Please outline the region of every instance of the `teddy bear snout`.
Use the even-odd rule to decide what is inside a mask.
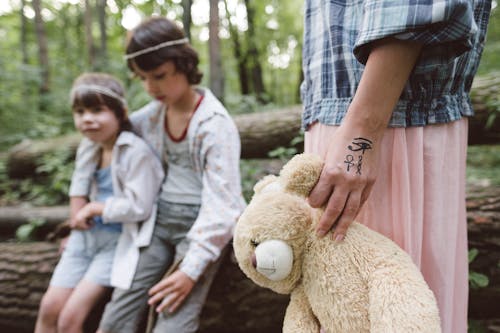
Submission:
[[[272,281],[279,281],[284,279],[289,275],[292,270],[293,264],[293,251],[290,245],[288,245],[285,241],[279,240],[268,240],[259,244],[255,249],[253,256],[255,259],[255,267],[257,271]],[[252,258],[252,266],[254,263],[254,259]]]

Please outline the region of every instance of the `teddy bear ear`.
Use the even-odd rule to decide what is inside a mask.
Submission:
[[[324,164],[321,158],[318,155],[305,153],[294,156],[282,169],[280,173],[280,182],[286,192],[294,193],[306,197],[308,196],[310,192],[317,182],[320,176]]]
[[[267,175],[255,184],[253,188],[255,194],[257,194],[261,192],[266,188],[269,186],[274,186],[273,183],[278,185],[277,180],[278,178],[274,175]]]

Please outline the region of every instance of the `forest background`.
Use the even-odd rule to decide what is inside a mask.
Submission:
[[[303,0],[29,0],[1,0],[0,5],[0,206],[22,202],[37,205],[64,204],[73,166],[73,151],[64,148],[45,155],[39,160],[35,178],[11,179],[6,172],[6,162],[9,149],[19,142],[61,136],[75,131],[68,101],[69,89],[75,77],[85,71],[106,71],[120,78],[125,85],[130,109],[135,110],[150,101],[139,80],[133,77],[126,66],[123,56],[126,33],[143,19],[152,15],[161,15],[177,21],[185,30],[201,59],[200,67],[205,74],[201,85],[209,87],[224,103],[232,115],[246,114],[289,107],[300,103],[299,86],[302,79],[301,64]],[[500,150],[497,145],[469,148],[468,179],[500,186]],[[499,76],[500,70],[500,12],[494,0],[483,58],[477,76]],[[247,174],[254,175],[259,171],[255,164],[243,162],[243,184],[248,199],[254,180]],[[500,109],[497,96],[490,108],[490,120],[499,120]],[[297,151],[283,146],[271,155],[286,158]]]
[[[63,202],[67,199],[65,195],[73,165],[71,152],[46,155],[36,171],[45,177],[38,179],[10,180],[5,171],[5,158],[7,150],[17,143],[27,139],[37,140],[63,135],[74,130],[68,99],[68,92],[74,78],[84,71],[106,71],[119,77],[125,85],[130,109],[135,110],[147,103],[149,97],[127,68],[123,56],[126,33],[143,19],[152,15],[161,15],[177,21],[182,25],[201,58],[201,70],[205,73],[202,84],[211,88],[233,115],[275,109],[300,103],[299,86],[302,79],[301,62],[303,0],[35,0],[1,0],[0,8],[0,205],[22,200],[37,204],[54,204]],[[500,69],[500,11],[497,7],[497,1],[492,1],[492,11],[484,54],[478,75],[490,74]],[[498,161],[492,159],[491,150],[497,147],[472,152],[481,170],[470,169],[471,177],[492,179],[494,183],[500,183],[498,168],[491,170],[487,166]],[[281,149],[275,155],[291,155],[295,150]]]
[[[62,144],[59,148],[39,158],[35,173],[23,178],[12,178],[7,171],[7,162],[11,148],[22,142],[29,144],[75,132],[68,100],[70,87],[75,77],[86,71],[105,71],[119,77],[125,85],[130,109],[136,110],[151,100],[141,87],[141,82],[132,76],[123,58],[126,33],[143,19],[152,15],[161,15],[177,21],[183,26],[201,59],[200,67],[205,74],[201,84],[210,88],[223,102],[233,116],[291,108],[300,104],[299,86],[302,79],[301,66],[303,0],[0,0],[0,220],[5,212],[1,208],[15,205],[25,211],[34,206],[67,205],[67,192],[74,165],[74,151]],[[467,185],[493,189],[485,204],[487,212],[471,220],[478,222],[477,226],[488,227],[484,220],[498,221],[500,206],[494,206],[500,192],[500,139],[492,144],[468,146]],[[489,112],[484,130],[491,132],[492,124],[500,124],[500,11],[497,0],[492,0],[492,9],[485,47],[477,78],[490,77],[485,89],[476,89],[478,93],[488,90],[485,100],[479,99]],[[470,258],[476,265],[470,273],[471,288],[492,286],[478,297],[486,300],[488,295],[497,295],[494,302],[500,297],[500,254],[497,233],[480,231],[481,238],[487,246],[471,247]],[[49,223],[42,218],[30,218],[17,228],[16,234],[0,234],[0,245],[22,241],[39,241],[36,231]],[[274,169],[259,161],[246,159],[241,162],[243,187],[247,200],[257,178]],[[275,149],[269,155],[279,166],[296,152],[301,140],[299,135],[290,145]],[[32,317],[36,314],[37,301],[33,304]],[[491,222],[491,230],[498,232],[496,224]],[[6,256],[12,256],[12,252],[4,251]],[[492,308],[486,302],[484,308]],[[479,328],[473,332],[484,331]]]

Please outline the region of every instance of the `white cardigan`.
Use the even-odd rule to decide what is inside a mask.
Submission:
[[[113,190],[113,195],[106,200],[102,217],[103,223],[112,222],[122,222],[122,232],[118,241],[111,274],[111,285],[124,289],[130,288],[139,258],[139,249],[150,244],[156,218],[156,202],[164,174],[160,161],[152,150],[141,138],[130,132],[122,132],[118,137],[112,152],[111,171]],[[84,139],[77,154],[77,169],[83,161],[93,161],[93,163],[83,163],[85,170],[96,169],[99,155],[99,147],[87,139]],[[77,177],[79,173],[75,171],[70,190],[70,196],[86,196],[88,191],[81,191],[81,184]],[[95,184],[91,183],[91,193],[95,193]]]

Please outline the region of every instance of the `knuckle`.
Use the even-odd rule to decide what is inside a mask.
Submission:
[[[341,173],[342,175],[342,169],[340,166],[336,165],[326,165],[323,170],[323,177],[324,177],[329,180],[333,180],[337,178]]]

